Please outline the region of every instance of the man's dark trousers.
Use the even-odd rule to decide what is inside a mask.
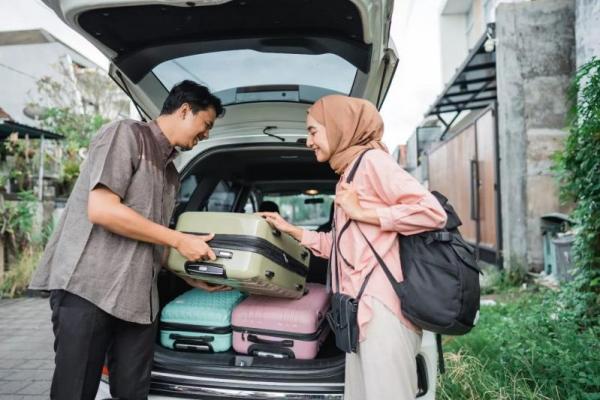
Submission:
[[[106,359],[109,371],[109,377],[112,397],[131,400],[146,399],[148,395],[150,376],[153,358],[157,322],[147,325],[133,323],[121,320],[110,315],[83,298],[62,290],[52,290],[50,298],[54,334],[55,366],[50,398],[60,400],[81,400],[94,399],[98,389],[103,365]]]

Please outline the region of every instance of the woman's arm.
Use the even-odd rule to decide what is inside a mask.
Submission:
[[[342,189],[336,196],[336,204],[342,208],[351,219],[380,226],[383,231],[395,231],[402,234],[409,235],[441,228],[445,225],[447,216],[442,207],[432,194],[428,191],[413,177],[405,171],[387,154],[382,155],[377,151],[372,151],[364,157],[363,164],[359,167],[364,169],[367,183],[386,206],[384,207],[366,209],[360,205],[357,193],[351,184],[342,183]]]

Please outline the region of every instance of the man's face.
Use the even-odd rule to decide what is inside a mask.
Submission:
[[[208,138],[210,129],[213,127],[216,117],[216,112],[213,107],[209,107],[205,110],[200,110],[194,114],[188,103],[182,105],[177,112],[178,116],[177,137],[177,141],[176,145],[185,150],[191,149],[200,141]]]

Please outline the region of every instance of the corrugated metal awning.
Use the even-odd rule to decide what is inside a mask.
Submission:
[[[496,64],[495,41],[495,24],[488,24],[485,34],[480,38],[463,63],[424,116],[436,116],[445,126],[444,133],[448,131],[458,116],[464,111],[482,109],[495,102],[497,98],[496,87]],[[455,114],[449,122],[447,114]]]
[[[48,131],[34,127],[22,124],[12,121],[4,120],[6,121],[0,121],[0,140],[4,140],[12,134],[12,133],[17,132],[23,136],[27,135],[31,139],[39,139],[43,137],[45,139],[56,140],[60,140],[64,139],[64,136]]]

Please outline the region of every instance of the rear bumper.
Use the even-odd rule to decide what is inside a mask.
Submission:
[[[249,399],[326,400],[343,400],[343,393],[344,389],[343,378],[336,381],[323,382],[323,380],[315,382],[314,378],[299,382],[279,381],[264,379],[238,379],[222,377],[211,377],[199,374],[193,375],[173,372],[159,371],[153,371],[151,387],[149,399],[154,400],[179,399],[185,398],[190,399],[215,400],[224,399],[234,400]],[[418,400],[435,400],[437,375],[437,354],[434,335],[429,332],[424,332],[420,355],[420,379],[425,380],[419,384],[422,391],[418,396]],[[110,398],[108,383],[102,381],[96,400]]]
[[[159,372],[152,372],[152,379],[150,400],[182,399],[181,398],[210,400],[225,399],[233,400],[250,399],[328,400],[343,400],[343,384],[298,384],[296,388],[288,383],[279,385],[275,382],[252,382],[253,389],[235,388],[243,382],[229,379],[218,379],[195,377]],[[111,398],[108,384],[103,381],[100,386],[96,400]]]

